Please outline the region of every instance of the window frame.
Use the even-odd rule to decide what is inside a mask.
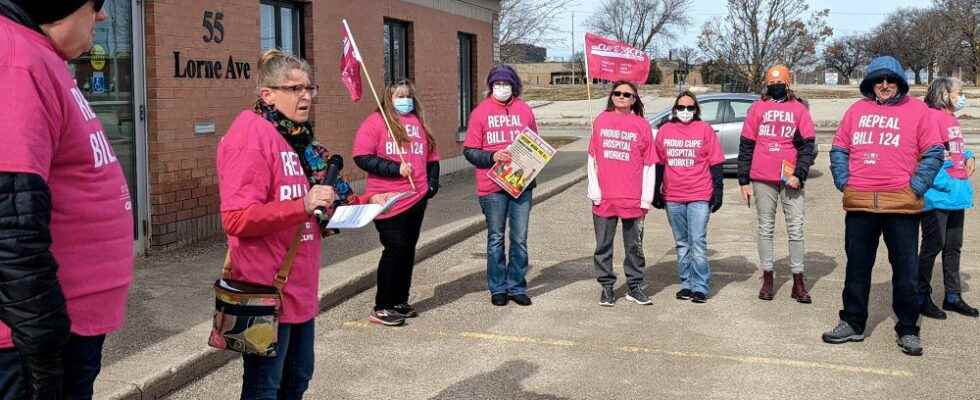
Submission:
[[[459,86],[458,95],[459,104],[458,109],[459,114],[458,121],[458,138],[460,142],[465,137],[465,133],[470,122],[470,115],[472,111],[476,107],[478,86],[477,71],[477,35],[465,32],[457,32],[458,52],[458,82]],[[464,57],[463,48],[464,40],[468,45],[468,51],[469,59],[465,61],[467,64],[468,69],[464,70]],[[464,93],[464,76],[468,76],[469,84],[469,93]],[[468,96],[468,110],[464,101],[464,96]]]
[[[295,47],[293,55],[305,59],[305,30],[304,21],[305,19],[304,4],[296,2],[284,0],[260,0],[260,5],[267,5],[273,8],[273,16],[275,44],[275,48],[282,50],[283,41],[282,24],[282,15],[281,11],[284,7],[290,9],[294,14],[293,20],[295,24],[293,34],[293,38]],[[261,18],[260,20],[260,33],[261,31]]]
[[[403,28],[404,36],[404,43],[402,51],[404,58],[402,66],[405,72],[404,76],[396,76],[395,73],[394,63],[389,64],[387,58],[384,61],[384,78],[386,86],[397,79],[406,79],[413,80],[413,64],[412,60],[414,55],[413,46],[413,22],[385,17],[383,21],[383,39],[388,40],[388,45],[386,49],[382,40],[382,53],[387,52],[392,58],[395,53],[395,42],[393,32],[389,26],[396,26]]]

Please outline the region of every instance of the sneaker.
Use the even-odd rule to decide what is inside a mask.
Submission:
[[[858,332],[847,323],[844,321],[840,321],[838,325],[833,330],[823,333],[822,339],[825,343],[834,344],[840,344],[850,342],[860,342],[864,340],[864,335]]]
[[[495,306],[506,306],[509,300],[507,294],[505,293],[496,293],[498,294],[493,294],[491,297],[491,303]]]
[[[531,299],[528,295],[524,294],[515,294],[513,295],[508,295],[509,299],[522,306],[528,306],[532,305]]]
[[[940,309],[932,300],[930,297],[926,297],[923,304],[920,307],[920,314],[927,317],[934,319],[943,320],[947,318],[946,313]],[[944,307],[945,309],[945,302]]]
[[[691,290],[687,289],[682,289],[675,294],[676,299],[681,300],[690,300],[692,296],[692,294]]]
[[[920,338],[916,335],[904,335],[896,339],[897,346],[901,347],[903,353],[912,356],[921,356],[923,352],[923,349],[921,345]]]
[[[640,305],[652,305],[652,301],[650,299],[643,290],[636,288],[629,290],[626,296],[626,299],[634,302]]]
[[[951,303],[945,300],[944,300],[942,308],[945,310],[958,313],[962,315],[970,317],[977,318],[979,314],[977,309],[972,307],[968,304],[960,297],[955,303]]]
[[[391,310],[400,314],[405,318],[415,318],[419,316],[418,312],[410,304],[405,303],[394,306]]]
[[[692,296],[691,297],[691,301],[694,303],[702,304],[707,302],[707,297],[705,293],[699,292],[693,292]]]
[[[612,287],[603,287],[600,297],[599,304],[601,306],[610,307],[614,306],[616,300],[614,292]]]
[[[405,318],[398,312],[391,310],[376,310],[369,315],[368,319],[370,322],[388,326],[399,326],[405,324]]]

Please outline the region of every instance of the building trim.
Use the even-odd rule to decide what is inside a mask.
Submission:
[[[499,12],[500,8],[499,1],[491,0],[401,0],[404,2],[430,8],[441,11],[460,16],[474,19],[485,22],[492,23],[495,15]]]

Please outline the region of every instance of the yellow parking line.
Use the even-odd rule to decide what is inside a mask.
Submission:
[[[632,346],[624,346],[605,343],[582,343],[573,341],[497,334],[484,332],[464,332],[425,331],[408,328],[401,328],[396,331],[424,335],[446,337],[457,337],[465,339],[491,342],[524,343],[560,347],[573,347],[587,345],[591,347],[634,353],[658,354],[676,357],[724,360],[747,364],[785,366],[806,369],[819,369],[842,372],[867,374],[897,377],[911,377],[915,375],[909,371],[890,369],[866,367],[777,358],[745,356],[667,350],[648,347]],[[346,328],[368,328],[373,326],[369,323],[360,321],[349,321],[342,324]]]

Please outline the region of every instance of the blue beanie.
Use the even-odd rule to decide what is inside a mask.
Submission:
[[[875,99],[875,94],[873,89],[874,82],[882,77],[892,77],[898,81],[898,92],[900,96],[906,95],[909,91],[909,86],[905,74],[905,70],[897,59],[891,56],[879,56],[872,60],[866,70],[866,74],[860,85],[860,90],[863,95],[868,98]]]
[[[493,67],[488,75],[487,81],[487,85],[492,93],[493,82],[505,82],[510,84],[512,88],[512,97],[520,97],[522,90],[522,83],[518,75],[514,69],[508,65],[498,65]]]

